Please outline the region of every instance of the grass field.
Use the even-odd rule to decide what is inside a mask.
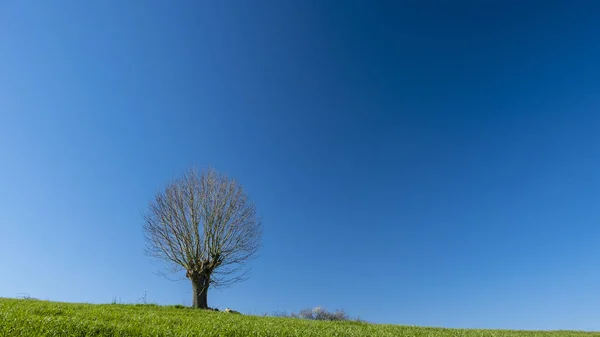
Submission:
[[[0,299],[0,336],[231,336],[411,336],[447,337],[452,336],[544,336],[548,337],[589,336],[600,336],[600,333],[589,333],[565,331],[543,332],[496,330],[464,330],[382,325],[354,322],[332,322],[314,321],[286,318],[247,316],[166,306],[107,304],[100,305],[64,303],[32,300]]]

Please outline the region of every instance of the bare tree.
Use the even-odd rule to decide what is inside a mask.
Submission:
[[[174,271],[186,270],[186,277],[192,282],[193,296],[192,306],[196,308],[208,308],[207,293],[210,286],[218,287],[230,285],[247,278],[245,263],[256,256],[262,236],[262,227],[254,206],[240,185],[236,181],[209,168],[200,175],[193,169],[188,171],[156,195],[144,217],[143,229],[146,242],[146,251],[149,255],[167,261]]]

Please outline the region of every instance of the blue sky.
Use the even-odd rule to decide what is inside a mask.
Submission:
[[[42,299],[79,302],[136,302],[146,293],[149,302],[190,305],[191,287],[187,280],[173,282],[155,274],[162,264],[143,255],[142,213],[155,192],[190,166],[213,167],[242,181],[264,221],[264,235],[260,258],[252,262],[252,279],[225,290],[209,292],[209,305],[258,314],[320,306],[345,311],[373,322],[447,327],[600,330],[600,247],[600,82],[599,3],[592,1],[429,2],[241,1],[100,1],[4,2],[0,4],[0,296],[15,297],[23,293]]]

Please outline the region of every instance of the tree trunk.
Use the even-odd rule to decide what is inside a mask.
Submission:
[[[198,276],[190,279],[192,283],[193,293],[192,307],[194,308],[207,309],[208,307],[207,298],[207,294],[209,286],[208,279],[204,276]]]

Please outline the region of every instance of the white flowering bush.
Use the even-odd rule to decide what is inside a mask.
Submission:
[[[327,310],[320,307],[317,307],[313,309],[304,309],[297,313],[292,313],[288,315],[286,312],[276,312],[274,316],[283,317],[287,317],[303,319],[311,320],[332,321],[348,321],[353,320],[342,310],[337,310],[334,312],[327,311]]]

